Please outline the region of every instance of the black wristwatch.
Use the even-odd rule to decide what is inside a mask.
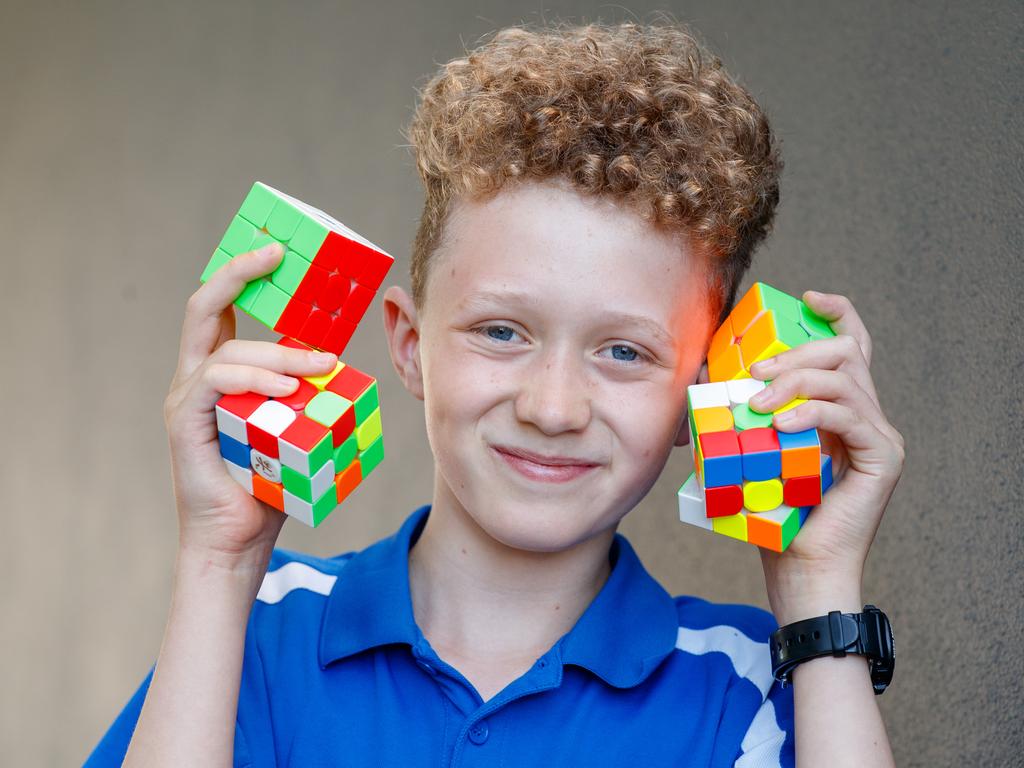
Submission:
[[[895,660],[894,638],[889,620],[884,613],[872,605],[865,605],[862,613],[849,615],[834,610],[827,615],[800,621],[779,628],[772,634],[770,643],[773,677],[785,685],[791,683],[791,671],[802,662],[828,655],[841,657],[851,653],[866,656],[869,666],[870,676],[876,695],[881,694],[892,680]]]

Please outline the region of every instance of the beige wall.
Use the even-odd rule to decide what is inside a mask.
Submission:
[[[421,194],[398,128],[406,122],[420,78],[486,30],[545,13],[619,19],[623,12],[595,3],[441,3],[4,3],[0,13],[0,231],[3,237],[3,429],[0,494],[6,529],[0,538],[0,764],[64,765],[80,763],[155,658],[164,622],[176,531],[160,405],[173,370],[182,311],[209,253],[252,179],[262,179],[330,211],[400,257],[392,278],[407,284],[407,258]],[[901,766],[1009,765],[1022,751],[1021,386],[1021,9],[1017,3],[934,5],[693,2],[672,9],[704,34],[774,115],[787,162],[778,228],[752,273],[793,291],[817,287],[851,294],[877,339],[875,373],[883,401],[910,443],[907,469],[870,558],[865,595],[891,613],[900,651],[895,685],[882,701]],[[390,532],[413,507],[428,499],[430,470],[419,404],[402,390],[386,359],[378,304],[350,348],[350,362],[381,376],[389,459],[343,511],[317,532],[289,523],[281,545],[321,554],[357,549]],[[623,525],[650,569],[672,592],[766,604],[755,549],[680,526],[674,519],[674,493],[687,471],[686,451],[678,451],[652,494]],[[238,330],[246,338],[271,339],[271,334],[245,317]],[[654,6],[632,3],[641,17]]]

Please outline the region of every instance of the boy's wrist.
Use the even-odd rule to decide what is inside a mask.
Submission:
[[[235,587],[249,591],[255,595],[266,573],[273,547],[260,547],[244,552],[228,553],[180,542],[175,563],[175,579],[197,579],[204,582],[223,584],[227,588]]]
[[[862,610],[863,604],[860,575],[835,576],[825,579],[806,579],[784,578],[781,583],[770,584],[768,590],[769,603],[777,622],[781,626],[805,619],[823,615],[836,610],[846,613],[856,613]]]

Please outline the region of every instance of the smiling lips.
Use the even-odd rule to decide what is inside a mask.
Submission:
[[[536,454],[520,449],[501,446],[492,446],[493,450],[512,468],[522,475],[530,479],[543,482],[561,483],[570,481],[596,468],[601,465],[584,459],[561,456],[547,456]]]

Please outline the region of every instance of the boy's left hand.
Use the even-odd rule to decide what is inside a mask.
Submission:
[[[835,482],[784,553],[760,550],[769,599],[779,625],[837,610],[859,612],[862,607],[860,588],[864,562],[887,504],[901,474],[904,460],[904,440],[882,411],[869,369],[872,349],[871,338],[850,301],[841,295],[808,292],[802,297],[806,304],[829,322],[838,335],[832,339],[813,341],[751,366],[753,377],[772,381],[768,388],[750,401],[751,409],[768,413],[799,397],[809,401],[774,418],[773,425],[781,431],[793,432],[814,428],[820,430],[823,451],[832,457]]]

